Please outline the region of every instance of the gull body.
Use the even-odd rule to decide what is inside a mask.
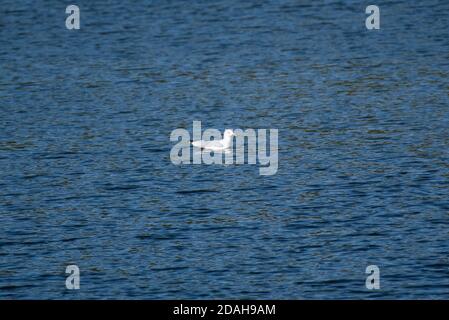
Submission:
[[[232,137],[234,134],[232,130],[230,129],[226,129],[223,135],[223,139],[219,140],[208,141],[202,140],[194,141],[193,140],[192,145],[199,148],[214,151],[221,151],[229,149],[231,145]]]

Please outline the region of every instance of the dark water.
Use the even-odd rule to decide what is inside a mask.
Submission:
[[[65,4],[60,1],[2,1],[0,18],[0,298],[146,298],[307,298],[449,298],[449,94],[449,1],[376,1],[381,10],[381,31],[365,29],[365,1],[185,1],[106,2],[76,1],[81,10],[81,30],[65,29]],[[192,120],[201,120],[206,128],[279,128],[279,170],[275,176],[260,176],[256,165],[220,166],[194,165],[174,166],[170,161],[170,132],[177,128],[192,129]],[[365,289],[365,268],[372,264],[380,266],[382,290],[372,291]],[[65,267],[71,263],[80,266],[81,290],[72,291],[65,289]]]

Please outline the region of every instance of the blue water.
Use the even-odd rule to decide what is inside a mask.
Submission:
[[[132,1],[74,1],[81,9],[81,30],[65,29],[65,4],[60,1],[2,1],[0,18],[0,299],[68,299],[93,298],[158,299],[199,298],[360,299],[449,298],[449,1],[375,1],[381,12],[381,29],[368,31],[365,27],[367,1]],[[279,128],[279,170],[274,176],[260,176],[258,165],[173,165],[170,160],[170,132],[177,128],[191,129],[193,120],[201,120],[204,128]],[[65,268],[70,264],[80,266],[81,290],[67,290]],[[365,269],[369,265],[379,265],[381,290],[365,289]]]

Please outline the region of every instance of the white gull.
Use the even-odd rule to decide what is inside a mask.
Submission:
[[[230,148],[232,139],[232,136],[234,136],[234,132],[230,129],[226,129],[223,135],[223,139],[219,140],[206,141],[204,140],[192,141],[192,145],[199,148],[204,149],[215,151],[222,151]]]

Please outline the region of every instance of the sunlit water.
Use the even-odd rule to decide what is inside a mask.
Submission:
[[[0,28],[0,298],[140,298],[151,299],[174,298],[345,298],[449,298],[449,127],[449,39],[449,1],[376,1],[381,10],[381,30],[368,31],[365,27],[365,1],[247,1],[108,1],[108,5],[90,1],[75,1],[81,10],[81,30],[65,29],[65,2],[5,1],[1,3]],[[177,128],[191,129],[193,120],[202,120],[204,128],[279,128],[279,170],[275,176],[260,176],[258,165],[173,165],[170,160],[170,132]],[[71,263],[80,266],[81,290],[72,291],[65,289],[65,267]],[[365,267],[378,264],[381,274],[381,290],[371,292],[365,288]]]

